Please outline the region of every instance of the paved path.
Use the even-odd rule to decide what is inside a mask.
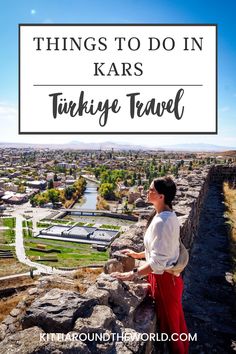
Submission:
[[[25,276],[30,276],[30,272],[26,272],[28,273],[23,273],[12,275],[1,277],[0,276],[0,281],[5,280],[19,278]],[[36,269],[33,273],[34,275],[39,274],[41,273],[37,270]]]
[[[225,208],[223,202],[222,188],[214,184],[210,188],[205,203],[201,212],[198,235],[195,238],[190,257],[190,262],[186,270],[184,278],[185,288],[183,299],[184,308],[188,327],[191,334],[197,333],[198,341],[190,343],[190,354],[231,353],[231,345],[233,340],[236,340],[236,319],[234,313],[235,296],[232,285],[226,280],[227,274],[231,269],[231,262],[229,252],[229,246],[226,221],[224,217]]]
[[[26,257],[24,245],[23,241],[22,222],[24,219],[21,215],[17,215],[16,217],[15,238],[15,245],[16,255],[19,261],[31,267],[36,267],[39,272],[50,273],[52,273],[51,267],[45,266],[47,265],[42,265],[32,261]]]
[[[84,174],[82,175],[81,176],[87,180],[95,183],[99,185],[101,184],[101,182],[95,178],[95,177]]]
[[[29,266],[37,269],[36,273],[57,274],[67,274],[71,272],[57,269],[50,266],[43,265],[36,262],[32,262],[29,258],[26,257],[24,245],[23,234],[22,225],[22,221],[25,220],[23,216],[23,212],[21,209],[17,209],[12,213],[12,217],[16,217],[15,238],[15,249],[17,258],[20,262]],[[35,209],[33,212],[32,218],[33,222],[33,226],[36,227],[36,223],[42,218],[41,214],[39,210]],[[35,234],[35,231],[33,227],[33,234]],[[45,213],[45,209],[41,212]]]

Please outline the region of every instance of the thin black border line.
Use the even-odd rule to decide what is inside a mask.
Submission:
[[[57,26],[77,26],[75,27],[84,26],[133,26],[200,26],[204,27],[215,26],[217,27],[217,24],[210,24],[202,23],[203,24],[195,23],[197,24],[189,23],[191,24],[184,23],[186,24],[178,23],[174,23],[170,24],[166,23],[133,23],[129,24],[123,23],[77,23],[54,23],[56,24],[48,23],[23,23],[19,23],[19,26],[52,26],[50,27]]]
[[[106,134],[115,135],[155,135],[159,134],[168,135],[177,135],[175,134],[182,135],[212,135],[216,133],[208,132],[198,132],[194,133],[188,132],[177,132],[179,133],[173,132],[157,132],[159,133],[153,132],[83,132],[79,133],[75,132],[65,132],[67,133],[61,132],[36,132],[38,133],[32,132],[23,132],[25,133],[20,133],[26,135],[31,135],[31,134],[35,135],[39,134],[44,135],[74,135],[78,134],[93,135],[108,135]]]
[[[62,87],[66,86],[79,87],[83,86],[90,87],[100,87],[104,86],[111,87],[129,87],[133,86],[142,87],[164,87],[169,86],[167,87],[175,86],[179,87],[180,86],[197,87],[201,87],[204,85],[202,84],[158,84],[146,84],[148,85],[142,84],[35,84],[32,86],[37,87],[49,87],[62,86]]]
[[[112,23],[79,23],[65,23],[50,24],[34,23],[19,23],[18,26],[18,76],[19,80],[18,85],[18,90],[19,94],[18,99],[18,134],[21,135],[81,135],[149,135],[218,135],[218,24],[210,24],[202,23],[192,24],[194,23],[188,24],[175,23],[169,24],[165,23],[161,24],[153,23]],[[74,26],[78,27],[83,26],[129,26],[127,27],[136,26],[167,26],[172,27],[176,26],[189,27],[195,26],[204,27],[215,27],[215,47],[216,69],[215,81],[216,89],[216,103],[215,112],[216,120],[215,124],[216,130],[215,132],[21,132],[20,119],[21,108],[20,101],[21,86],[20,83],[21,75],[20,58],[21,54],[20,47],[21,49],[21,44],[20,40],[21,36],[20,29],[25,26],[25,27],[32,26],[51,26],[49,27],[56,26]]]
[[[21,99],[20,101],[21,93],[21,68],[20,64],[21,50],[21,25],[19,25],[18,28],[18,133],[19,135],[23,134],[21,131],[21,125],[20,127],[21,119],[20,121],[21,107]]]

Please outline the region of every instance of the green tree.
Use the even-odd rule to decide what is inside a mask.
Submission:
[[[132,179],[130,181],[130,185],[133,186],[135,185],[135,178],[133,176]]]
[[[53,189],[54,185],[53,181],[51,178],[48,182],[48,189]]]
[[[190,160],[188,170],[190,171],[193,169],[192,165],[193,167],[193,162],[191,161]]]
[[[115,198],[114,189],[115,191],[115,186],[111,183],[102,183],[99,188],[99,192],[102,197],[107,200],[114,200]]]
[[[54,189],[49,189],[47,192],[49,201],[53,203],[54,205],[54,203],[59,201],[60,192],[58,190]]]
[[[77,189],[73,186],[68,186],[65,190],[64,194],[66,199],[69,200],[71,200],[72,197],[76,190]]]

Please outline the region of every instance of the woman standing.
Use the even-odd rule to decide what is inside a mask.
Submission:
[[[131,280],[148,275],[148,279],[151,289],[151,294],[155,301],[156,310],[161,333],[165,333],[169,335],[173,335],[173,340],[170,341],[171,353],[185,354],[188,353],[189,342],[186,338],[188,333],[182,306],[183,281],[181,275],[171,270],[177,262],[179,257],[180,241],[180,226],[176,215],[172,208],[172,202],[176,193],[176,186],[173,180],[168,177],[156,179],[151,183],[148,194],[148,201],[153,204],[155,209],[147,224],[146,232],[144,238],[145,251],[138,253],[131,250],[125,250],[122,252],[135,259],[147,258],[145,264],[128,272],[123,273],[115,272],[110,275],[122,280]],[[185,334],[182,341],[179,337],[182,333]]]

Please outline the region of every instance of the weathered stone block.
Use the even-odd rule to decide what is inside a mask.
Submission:
[[[125,282],[115,279],[110,276],[105,274],[101,274],[96,281],[96,287],[99,289],[106,290],[109,294],[108,302],[113,311],[119,320],[126,324],[133,325],[133,315],[134,311],[138,306],[142,302],[146,296],[147,292],[147,287],[138,286],[131,282]]]
[[[16,322],[17,319],[16,318],[11,316],[10,314],[9,316],[8,316],[4,319],[2,323],[8,326],[9,325],[14,324],[12,323]]]
[[[0,341],[2,341],[6,335],[7,326],[6,325],[2,323],[1,325],[0,323]]]
[[[119,238],[115,239],[111,245],[110,250],[110,258],[113,258],[113,253],[120,250],[127,248],[131,248],[135,251],[139,252],[143,251],[144,247],[143,242],[143,237],[145,230],[146,225],[146,221],[142,221],[132,226],[131,226],[127,232],[119,237]]]
[[[94,299],[88,299],[75,292],[68,291],[59,289],[52,289],[47,293],[43,296],[34,301],[31,306],[27,309],[26,313],[22,320],[23,328],[27,328],[36,325],[42,328],[46,332],[59,332],[66,333],[72,330],[75,321],[79,316],[84,317],[88,316],[92,309],[98,302]]]
[[[117,259],[122,265],[123,267],[123,271],[126,272],[132,270],[135,266],[135,259],[130,257],[126,255],[121,253],[120,251],[117,251],[113,253],[113,257]]]
[[[15,309],[17,308],[13,309],[10,313],[11,316],[13,317],[17,317],[21,312],[21,310],[19,309]]]
[[[88,298],[96,299],[98,303],[98,304],[103,305],[108,305],[109,293],[108,291],[99,289],[95,286],[97,285],[91,285],[84,294],[85,297]]]
[[[75,354],[81,353],[86,354],[91,354],[86,345],[80,341],[63,341],[57,340],[53,341],[49,338],[47,338],[45,332],[41,329],[35,326],[16,333],[12,335],[7,336],[0,344],[0,354],[29,354],[33,353],[42,354],[62,354],[60,353]]]
[[[114,324],[115,320],[115,316],[110,307],[102,305],[98,305],[93,308],[93,311],[90,317],[86,318],[80,318],[76,320],[75,325],[73,330],[78,331],[83,333],[94,332],[103,332],[107,329],[112,329],[112,324]]]
[[[32,288],[28,290],[28,294],[30,295],[34,295],[38,294],[38,289],[36,288]]]
[[[122,263],[117,260],[118,259],[112,258],[114,259],[109,259],[106,263],[104,267],[104,272],[105,274],[109,274],[113,272],[123,272],[124,270]]]

